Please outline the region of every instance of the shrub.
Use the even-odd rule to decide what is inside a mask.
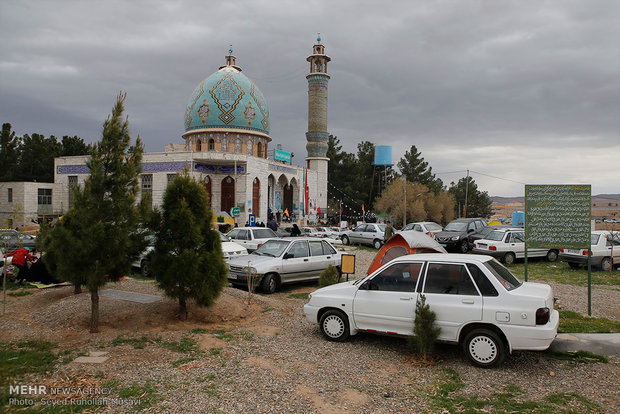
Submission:
[[[413,330],[414,336],[409,339],[409,342],[423,357],[426,361],[428,354],[433,352],[435,344],[440,332],[440,328],[435,325],[436,314],[430,310],[430,306],[426,302],[426,297],[421,295],[416,304],[414,326]]]
[[[330,265],[322,272],[319,279],[319,287],[328,286],[339,282],[340,277],[340,273],[337,267]]]

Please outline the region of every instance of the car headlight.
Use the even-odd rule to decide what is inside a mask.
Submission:
[[[450,239],[454,241],[455,241],[459,240],[459,236],[455,236]]]
[[[310,302],[312,298],[312,294],[310,292],[307,297],[306,303],[309,303]]]
[[[244,271],[246,274],[248,273],[252,275],[256,275],[257,273],[257,269],[254,267],[244,267]]]

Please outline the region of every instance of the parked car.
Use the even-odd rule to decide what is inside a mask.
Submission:
[[[473,245],[475,241],[486,238],[489,233],[494,230],[503,229],[509,228],[522,230],[522,227],[517,227],[510,225],[494,225],[492,226],[486,226],[469,235],[468,238],[469,250],[473,249]]]
[[[269,294],[274,292],[283,284],[318,279],[322,271],[330,265],[340,268],[341,257],[342,253],[337,251],[332,244],[325,240],[293,237],[294,238],[273,239],[267,241],[251,254],[245,257],[228,260],[229,280],[234,286],[247,286],[248,276],[253,275],[255,286],[260,286],[262,291]]]
[[[591,260],[592,265],[604,271],[609,271],[612,265],[620,264],[620,235],[617,231],[612,239],[610,231],[599,231],[591,231],[591,248],[592,253]],[[576,269],[583,265],[587,265],[588,253],[588,249],[560,249],[559,257],[562,262],[567,262],[569,266]],[[613,259],[612,256],[612,246],[613,248]]]
[[[225,235],[218,232],[220,237],[222,250],[224,259],[227,260],[233,257],[247,256],[248,252],[245,247],[237,243],[233,242]],[[150,260],[148,254],[154,250],[155,236],[150,235],[147,236],[148,246],[138,259],[132,265],[132,267],[139,268],[142,275],[147,277],[151,276]]]
[[[324,287],[310,294],[303,311],[310,322],[317,323],[326,339],[333,341],[343,341],[360,331],[410,337],[413,333],[416,302],[423,293],[430,308],[436,315],[436,323],[440,329],[439,340],[460,345],[470,361],[477,366],[488,367],[500,364],[507,353],[517,350],[546,350],[556,337],[560,315],[553,308],[554,300],[550,285],[521,281],[495,259],[485,255],[443,254],[425,253],[398,257],[363,279]]]
[[[325,237],[325,233],[317,228],[311,227],[302,227],[301,230],[301,234],[302,236],[311,237],[315,237],[320,238]]]
[[[430,237],[434,237],[436,233],[437,233],[443,230],[442,226],[434,222],[416,222],[408,224],[400,230],[395,233],[399,233],[405,231],[416,231],[424,233]]]
[[[334,239],[339,239],[340,235],[340,231],[336,231],[329,227],[316,227],[316,228],[319,232],[323,233],[323,237],[326,237]]]
[[[461,253],[466,253],[469,251],[468,236],[488,225],[485,220],[481,218],[459,218],[452,221],[445,226],[443,230],[435,234],[435,239],[445,248],[450,251],[457,251]]]
[[[13,229],[0,229],[0,248],[4,249],[7,253],[15,250],[21,248],[36,249],[36,237],[28,234],[23,233]]]
[[[525,239],[524,230],[520,228],[510,228],[506,229],[500,229],[491,231],[484,239],[477,240],[474,244],[473,251],[476,254],[486,254],[502,260],[505,264],[513,264],[518,257],[520,259],[525,257]],[[545,257],[550,262],[556,261],[559,253],[559,249],[529,248],[527,249],[528,258],[539,257]]]
[[[354,243],[371,245],[377,249],[381,248],[384,238],[385,224],[369,223],[365,223],[357,226],[355,229],[342,232],[340,237],[344,245],[348,245]]]
[[[256,250],[260,245],[273,238],[278,238],[278,236],[271,228],[255,227],[237,227],[226,234],[231,240],[245,247],[250,252]]]

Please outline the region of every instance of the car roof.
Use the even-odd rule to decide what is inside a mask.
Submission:
[[[503,232],[514,231],[524,231],[524,229],[519,227],[505,227],[503,228],[499,228],[491,230],[494,231]],[[489,227],[493,227],[495,226],[491,226]]]
[[[401,256],[393,260],[393,262],[408,261],[414,260],[417,261],[447,262],[448,263],[452,262],[467,263],[475,262],[482,263],[492,260],[494,257],[487,255],[467,254],[447,253],[420,253],[416,254]]]

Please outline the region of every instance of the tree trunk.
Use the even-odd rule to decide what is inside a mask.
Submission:
[[[91,311],[90,332],[95,333],[99,332],[99,300],[98,289],[91,291]]]
[[[179,314],[178,316],[180,320],[187,320],[188,314],[187,308],[187,304],[185,299],[179,298]]]
[[[83,293],[82,292],[81,285],[79,284],[75,284],[74,287],[74,293],[75,295]]]

